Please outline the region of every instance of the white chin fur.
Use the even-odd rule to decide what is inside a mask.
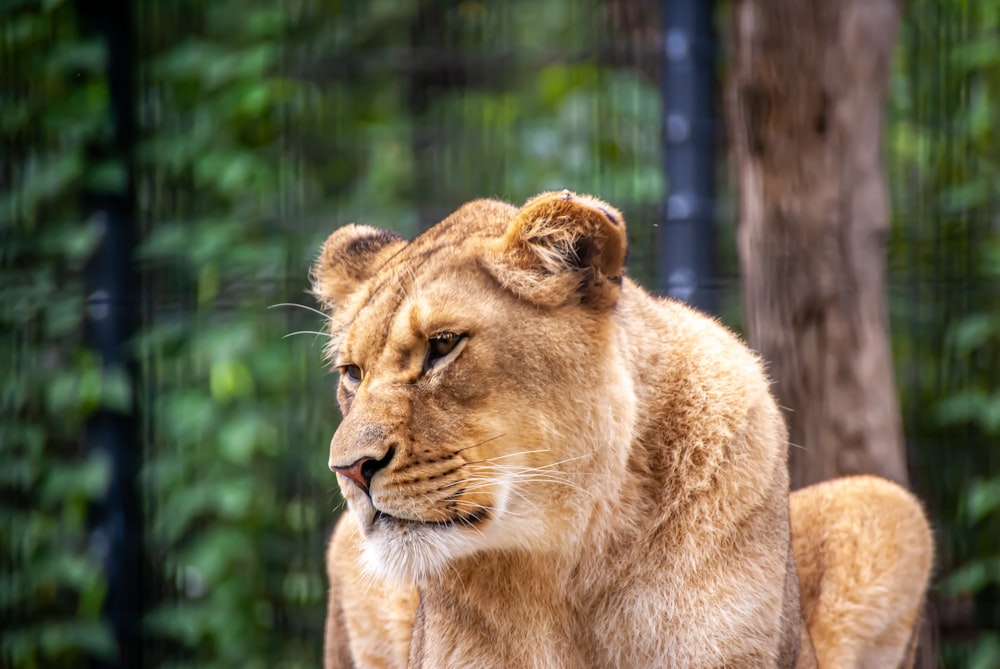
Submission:
[[[509,509],[509,482],[500,478],[496,496],[488,518],[481,523],[473,526],[458,524],[447,526],[429,524],[407,523],[388,525],[378,523],[363,534],[363,562],[365,571],[393,583],[412,584],[436,578],[448,571],[455,561],[479,553],[495,550],[518,548],[544,551],[552,536],[538,509]]]
[[[481,542],[475,538],[480,535],[476,528],[453,526],[420,525],[409,523],[403,526],[373,527],[365,536],[363,558],[365,570],[390,582],[411,584],[435,578],[446,569],[452,561],[472,554],[482,549]]]

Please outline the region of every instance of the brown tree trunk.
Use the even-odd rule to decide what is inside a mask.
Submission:
[[[743,277],[745,323],[750,344],[764,356],[790,430],[790,467],[793,488],[849,473],[875,473],[904,484],[907,480],[902,434],[890,352],[884,280],[883,243],[889,224],[888,193],[882,165],[882,122],[889,67],[903,2],[891,0],[824,0],[805,2],[782,0],[736,0],[733,5],[731,68],[727,85],[726,111],[739,195],[738,241]]]

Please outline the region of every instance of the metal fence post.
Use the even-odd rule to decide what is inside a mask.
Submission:
[[[719,305],[718,285],[716,280],[714,212],[715,208],[714,189],[717,127],[716,110],[716,63],[717,41],[713,28],[714,3],[709,0],[666,0],[662,3],[663,43],[662,91],[664,115],[663,141],[664,167],[668,183],[668,194],[662,210],[658,253],[657,286],[659,292],[679,299],[710,313],[717,312]]]
[[[133,12],[131,0],[78,0],[77,9],[81,24],[99,34],[105,46],[109,114],[113,131],[111,142],[93,146],[88,153],[88,170],[101,162],[120,177],[84,192],[82,206],[88,221],[101,227],[101,239],[85,273],[87,298],[85,327],[88,345],[99,355],[104,369],[124,372],[131,383],[130,407],[123,412],[101,407],[88,418],[85,431],[87,453],[105,458],[111,475],[104,497],[96,501],[90,511],[91,549],[103,563],[109,589],[103,614],[115,637],[118,657],[96,665],[102,667],[141,667],[142,567],[142,511],[136,482],[141,458],[136,402],[136,363],[129,346],[137,330],[139,289],[133,259],[135,244],[135,201],[132,154],[136,138],[135,103],[135,62]]]

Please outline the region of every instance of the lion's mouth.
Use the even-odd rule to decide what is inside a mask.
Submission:
[[[489,509],[484,508],[471,513],[441,520],[415,520],[400,518],[376,509],[371,522],[373,526],[377,525],[388,526],[420,525],[442,527],[468,526],[473,527],[482,523],[489,517]]]

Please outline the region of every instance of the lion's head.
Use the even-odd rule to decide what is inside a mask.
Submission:
[[[518,547],[541,552],[573,542],[615,491],[615,477],[625,466],[635,410],[634,395],[614,317],[614,306],[621,290],[626,238],[622,214],[600,201],[565,191],[542,194],[519,208],[496,201],[472,201],[410,243],[391,233],[353,224],[338,230],[329,237],[313,270],[314,292],[330,314],[330,360],[341,376],[337,396],[344,417],[330,444],[329,464],[363,534],[368,568],[385,577],[415,581],[445,569],[450,562],[481,551]]]

